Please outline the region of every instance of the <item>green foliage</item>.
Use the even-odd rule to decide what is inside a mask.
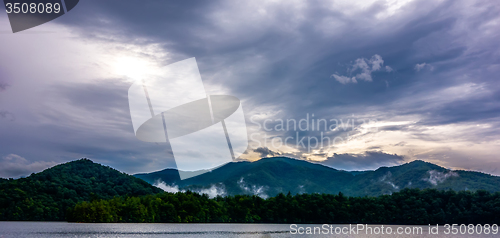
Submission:
[[[252,186],[265,188],[265,194],[270,196],[289,191],[293,194],[306,193],[323,193],[336,194],[341,191],[348,196],[376,196],[393,193],[405,188],[434,188],[440,190],[453,190],[457,191],[466,190],[486,190],[492,192],[500,191],[500,177],[488,175],[483,173],[468,171],[451,171],[436,165],[418,160],[398,166],[390,167],[382,167],[374,171],[350,172],[338,170],[318,164],[282,157],[266,158],[253,162],[247,162],[229,163],[210,172],[184,180],[180,180],[177,170],[169,169],[152,173],[134,175],[151,183],[161,180],[170,185],[177,185],[180,189],[196,191],[209,188],[215,184],[222,185],[228,195],[236,195],[241,194],[254,195],[253,191],[243,188]],[[431,178],[437,181],[435,184],[431,182]]]
[[[435,171],[440,176],[451,171],[432,164],[418,161],[394,167],[355,173],[335,170],[321,165],[284,158],[273,158],[255,162],[231,163],[211,172],[182,181],[178,180],[175,170],[163,172],[185,187],[204,187],[219,181],[229,191],[243,193],[240,182],[243,177],[248,186],[274,184],[274,190],[266,190],[267,195],[275,195],[267,199],[252,195],[236,195],[211,199],[206,195],[189,192],[172,194],[165,193],[142,180],[86,159],[59,165],[28,177],[19,179],[0,179],[0,220],[74,221],[79,222],[195,222],[288,223],[378,223],[390,224],[498,223],[500,219],[500,193],[492,193],[498,190],[500,178],[476,172],[459,171],[434,186],[424,179],[430,178],[428,171]],[[397,191],[387,182],[392,182],[403,190]],[[436,188],[420,190],[412,188],[421,186]],[[360,194],[370,194],[370,197],[354,197]],[[287,196],[279,192],[288,190]],[[156,178],[145,175],[151,181]],[[310,192],[319,190],[322,194]],[[465,188],[476,191],[463,191]],[[379,195],[383,192],[392,195]],[[458,193],[451,190],[463,190]]]
[[[173,194],[169,193],[164,193],[153,195],[149,195],[138,197],[117,197],[107,200],[96,200],[89,202],[82,202],[77,204],[73,209],[69,209],[68,221],[87,222],[172,222],[176,223],[181,222],[228,222],[226,216],[222,213],[223,209],[219,203],[213,199],[209,199],[207,195],[202,195],[190,192]]]
[[[87,159],[79,160],[55,166],[40,173],[33,174],[26,178],[5,180],[5,179],[0,180],[0,220],[8,220],[12,221],[21,220],[54,221],[62,221],[66,219],[65,215],[67,208],[73,208],[78,202],[105,199],[109,199],[115,196],[129,195],[134,196],[152,194],[160,192],[158,188],[152,186],[144,181],[111,168],[94,163]]]
[[[432,189],[405,189],[391,195],[384,195],[377,197],[347,197],[341,193],[337,195],[327,194],[301,194],[292,196],[290,192],[286,195],[282,194],[264,200],[258,196],[240,195],[209,199],[208,196],[190,192],[182,193],[163,193],[138,197],[116,197],[112,199],[78,203],[68,214],[69,221],[78,222],[175,222],[190,223],[194,222],[235,223],[311,223],[319,224],[326,223],[336,224],[351,223],[384,224],[415,224],[419,225],[434,224],[496,224],[500,222],[500,193],[491,193],[486,191],[468,192],[441,191]]]

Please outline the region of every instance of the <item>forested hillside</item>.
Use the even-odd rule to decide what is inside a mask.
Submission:
[[[291,195],[305,193],[318,193],[337,194],[341,192],[348,196],[376,196],[393,193],[406,188],[415,188],[424,189],[429,188],[441,190],[468,191],[484,190],[492,192],[500,191],[500,177],[472,171],[453,171],[434,164],[418,160],[397,166],[379,168],[373,171],[357,171],[353,172],[339,170],[319,164],[305,161],[282,157],[266,158],[253,162],[241,162],[229,163],[212,171],[181,181],[175,169],[169,169],[147,174],[137,174],[136,177],[144,179],[152,184],[161,181],[170,186],[175,186],[182,190],[201,191],[215,188],[227,195],[258,195],[262,197],[276,196],[278,194],[291,192]]]
[[[4,180],[0,180],[0,220],[26,220],[49,221],[62,221],[66,219],[65,216],[67,208],[74,207],[76,203],[83,201],[89,201],[97,199],[109,199],[115,196],[135,196],[158,193],[162,191],[142,180],[118,171],[109,167],[94,163],[90,160],[86,159],[82,159],[58,165],[37,174],[33,174],[26,178]]]
[[[166,193],[140,179],[85,159],[62,164],[25,178],[0,180],[0,220],[62,221],[67,220],[86,222],[235,222],[358,223],[396,223],[407,224],[487,222],[497,222],[500,211],[500,193],[494,193],[500,189],[498,177],[476,172],[462,171],[453,171],[422,161],[416,161],[399,166],[380,168],[374,171],[352,172],[337,170],[321,165],[285,158],[270,158],[255,162],[230,163],[211,172],[185,180],[179,180],[177,170],[166,170],[144,176],[151,183],[157,175],[173,179],[187,191],[178,193]],[[211,199],[206,195],[200,195],[191,191],[213,185],[213,182],[225,187],[226,191],[240,194],[224,194]],[[427,188],[420,191],[419,187]]]

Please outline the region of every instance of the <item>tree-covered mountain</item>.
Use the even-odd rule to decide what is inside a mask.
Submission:
[[[375,196],[383,194],[397,194],[407,188],[431,188],[439,190],[483,190],[495,192],[500,190],[500,177],[469,171],[453,171],[422,161],[417,161],[393,167],[383,167],[373,171],[361,171],[351,172],[338,170],[322,165],[294,159],[280,157],[263,159],[253,162],[241,162],[229,163],[210,172],[184,180],[180,180],[177,170],[169,169],[148,174],[137,174],[137,178],[85,159],[58,165],[39,173],[20,179],[0,179],[0,220],[65,220],[68,209],[73,216],[78,215],[82,209],[95,209],[86,211],[96,216],[106,214],[105,209],[113,219],[124,221],[137,221],[135,213],[144,215],[145,210],[154,203],[142,204],[144,198],[152,198],[159,204],[167,206],[166,210],[179,212],[172,221],[178,221],[178,217],[192,219],[195,213],[185,210],[193,206],[183,201],[178,201],[184,208],[172,208],[172,204],[183,195],[170,195],[140,196],[159,194],[162,190],[149,184],[161,180],[170,186],[174,186],[180,190],[189,190],[197,192],[215,191],[221,195],[234,195],[238,194],[255,195],[272,200],[285,194],[312,194],[316,193],[333,194],[342,193],[349,196]],[[205,201],[215,206],[227,206],[231,215],[231,209],[240,209],[238,201],[241,197],[219,198],[214,201]],[[454,207],[444,207],[444,213],[454,217]],[[474,207],[464,207],[463,214],[469,211],[476,214]],[[162,196],[167,196],[173,202],[157,201]],[[271,216],[267,213],[260,221],[270,222],[283,220],[264,220]],[[498,194],[487,199],[497,204]],[[117,201],[103,207],[100,201]],[[264,214],[262,210],[252,215],[249,219]],[[224,201],[234,203],[233,205],[215,205]],[[113,206],[122,204],[125,200],[124,206],[114,210]],[[470,204],[459,199],[459,206]],[[74,210],[76,204],[84,204],[76,208],[81,210]],[[263,202],[253,196],[253,199],[259,203]],[[443,215],[439,209],[433,212]],[[236,213],[227,217],[240,216]],[[441,193],[448,199],[448,193]],[[95,217],[96,221],[104,217]],[[461,193],[463,196],[471,194]],[[92,204],[89,208],[85,204]]]
[[[456,191],[469,190],[486,190],[492,192],[500,191],[500,177],[490,175],[478,172],[464,171],[452,171],[436,165],[418,160],[398,166],[390,167],[382,167],[373,171],[357,171],[353,172],[338,170],[319,164],[282,157],[266,158],[253,162],[241,162],[229,163],[214,170],[185,180],[180,180],[178,173],[175,169],[168,169],[152,173],[134,175],[152,184],[162,181],[165,185],[175,187],[182,190],[205,191],[216,188],[221,194],[230,195],[242,194],[257,195],[266,197],[289,192],[293,194],[310,193],[320,193],[337,194],[341,192],[349,196],[375,196],[394,193],[405,188],[432,188],[440,190],[447,190],[451,189]]]
[[[115,196],[129,195],[134,196],[152,194],[162,191],[142,180],[118,171],[109,167],[94,163],[90,160],[86,159],[83,159],[58,165],[25,178],[15,179],[0,179],[0,220],[48,220],[52,221],[65,220],[66,210],[81,201],[89,201],[99,199],[109,199]]]
[[[163,170],[150,173],[144,173],[132,175],[143,180],[151,184],[155,184],[158,179],[160,179],[163,181],[168,181],[168,183],[172,183],[180,181],[180,178],[179,173],[177,169],[168,168]]]

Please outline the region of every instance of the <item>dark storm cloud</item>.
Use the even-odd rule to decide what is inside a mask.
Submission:
[[[60,149],[69,153],[82,154],[90,158],[96,158],[105,163],[124,170],[136,172],[150,169],[148,165],[154,162],[159,163],[166,167],[176,167],[170,147],[167,143],[147,143],[139,141],[135,137],[129,111],[128,102],[128,89],[130,85],[119,80],[113,79],[103,80],[98,84],[75,84],[61,85],[54,88],[53,94],[60,97],[60,100],[66,100],[68,106],[74,107],[85,117],[91,118],[96,117],[101,119],[94,122],[95,128],[90,127],[79,127],[77,121],[71,123],[71,127],[75,128],[75,134],[82,134],[88,138],[77,138],[85,143],[78,143],[78,141],[69,142],[62,145]],[[64,121],[70,122],[73,115],[69,114]],[[137,164],[142,164],[143,168],[137,168]],[[68,133],[66,129],[60,133]]]
[[[500,95],[499,97],[500,87],[489,88],[495,93],[489,93],[478,95],[472,98],[470,97],[454,101],[441,104],[430,110],[428,112],[432,113],[430,117],[423,121],[425,124],[432,125],[446,124],[462,122],[487,121],[493,119],[498,119],[500,116]]]
[[[417,121],[414,127],[403,125],[381,126],[380,131],[407,132],[424,141],[439,141],[421,132],[423,127],[462,123],[490,123],[491,131],[468,135],[465,140],[486,136],[493,139],[500,126],[497,122],[500,115],[500,87],[497,82],[500,66],[498,40],[500,31],[494,31],[488,24],[495,21],[500,11],[495,1],[470,2],[466,1],[414,1],[389,18],[378,17],[388,9],[382,2],[377,2],[350,14],[348,9],[332,8],[323,1],[309,1],[299,4],[286,1],[269,4],[251,2],[213,1],[109,1],[82,1],[68,14],[53,22],[65,25],[88,41],[116,42],[143,46],[157,44],[170,55],[161,64],[166,64],[196,56],[207,91],[215,91],[220,85],[231,94],[241,99],[248,117],[272,111],[274,115],[255,120],[262,123],[265,118],[302,119],[308,114],[314,113],[316,118],[368,118],[382,121],[401,116],[414,116]],[[86,84],[64,84],[53,88],[49,95],[57,95],[58,99],[54,110],[45,112],[42,116],[58,123],[26,126],[13,125],[1,133],[2,154],[17,154],[27,158],[36,158],[41,152],[47,156],[54,150],[64,151],[64,157],[53,159],[63,161],[72,156],[96,158],[122,170],[135,171],[139,164],[144,171],[150,165],[162,160],[161,166],[170,167],[175,166],[168,146],[138,142],[134,136],[128,109],[127,93],[128,85],[116,80],[104,80]],[[402,163],[402,156],[367,151],[364,155],[337,154],[325,162],[342,169],[363,169]],[[342,84],[331,75],[355,77],[358,73],[349,72],[358,59],[370,59],[377,54],[384,60],[381,70],[370,70],[371,81],[359,80],[355,83]],[[295,136],[295,131],[269,132],[269,137]],[[262,146],[253,151],[263,156],[278,153]],[[300,131],[299,136],[319,136],[320,131]],[[349,131],[337,130],[328,135],[346,137]],[[0,84],[0,91],[5,90],[7,84]],[[392,70],[382,70],[388,65]],[[360,133],[354,130],[350,135]]]
[[[100,39],[100,37],[112,37],[112,40],[133,42],[137,44],[144,44],[154,42],[160,42],[164,44],[168,44],[170,50],[187,57],[192,57],[193,54],[198,54],[198,51],[203,50],[207,42],[201,41],[196,35],[200,29],[213,28],[213,23],[205,17],[216,9],[219,1],[152,1],[146,2],[140,1],[124,0],[126,1],[83,2],[79,3],[78,8],[73,9],[70,16],[60,23],[69,25],[82,30],[83,37],[95,38]]]
[[[258,148],[253,150],[254,152],[259,154],[262,158],[270,156],[272,157],[280,155],[281,153],[273,151],[266,147],[258,147]]]
[[[161,43],[167,51],[174,53],[173,61],[192,56],[197,57],[203,79],[210,84],[222,84],[235,95],[244,100],[244,108],[251,114],[259,113],[259,109],[266,106],[281,111],[274,117],[304,119],[307,113],[315,114],[316,118],[345,118],[354,115],[372,114],[374,119],[381,121],[400,115],[417,115],[420,119],[417,125],[421,127],[464,122],[493,120],[500,116],[500,89],[495,79],[499,69],[490,67],[499,64],[495,34],[486,36],[477,28],[495,19],[500,12],[498,7],[489,2],[478,3],[468,16],[461,14],[465,2],[445,1],[440,4],[434,4],[430,1],[418,1],[410,4],[406,11],[393,19],[377,20],[375,16],[385,10],[384,6],[376,4],[351,17],[340,9],[326,10],[320,2],[308,2],[298,13],[303,15],[303,21],[293,20],[294,12],[288,4],[269,11],[273,13],[257,25],[250,24],[246,14],[259,9],[250,5],[245,12],[233,4],[222,1],[207,3],[190,4],[155,2],[143,6],[133,1],[120,1],[120,8],[114,8],[112,0],[103,4],[87,3],[74,18],[82,19],[87,7],[112,24],[102,27],[90,21],[75,20],[74,27],[85,29],[98,29],[103,31],[112,26],[119,39],[126,41],[137,41],[130,35],[143,37],[153,42]],[[370,71],[373,81],[342,85],[330,76],[336,72],[345,76],[357,59],[368,59],[377,54],[384,60],[382,67],[391,66],[392,72]],[[405,125],[379,127],[380,131],[409,131],[416,137],[428,141],[439,140],[420,132],[418,128],[410,129]],[[463,89],[464,85],[471,85],[477,92],[452,99],[457,94],[443,95],[447,88]],[[333,25],[340,24],[344,26],[324,31],[318,25],[330,19]],[[270,137],[296,136],[296,131],[270,132]],[[332,138],[339,136],[346,138],[349,131],[339,130],[328,134]],[[481,45],[475,45],[467,39],[470,34],[477,34]],[[319,131],[299,131],[299,136],[319,136]],[[425,63],[425,67],[417,72],[414,66]],[[234,22],[235,27],[225,26],[226,22]],[[152,17],[141,17],[147,11]],[[218,15],[225,19],[213,18]],[[480,92],[488,88],[488,93]]]
[[[12,158],[23,158],[9,161],[5,160],[1,163],[10,165],[0,172],[0,177],[4,177],[25,175],[35,171],[41,166],[58,163],[85,157],[129,173],[146,172],[159,169],[155,166],[170,167],[176,167],[169,145],[165,143],[147,143],[136,140],[129,114],[127,94],[129,84],[113,79],[101,79],[98,84],[75,83],[71,84],[62,84],[52,87],[47,93],[53,101],[52,107],[36,116],[46,122],[33,125],[12,122],[9,124],[1,123],[2,135],[0,139],[0,155],[13,154]],[[9,112],[1,111],[0,118],[6,119],[13,118]],[[20,165],[16,166],[17,161],[23,161]],[[22,175],[22,171],[31,171]]]
[[[128,105],[128,100],[127,95],[130,85],[117,79],[106,79],[97,84],[79,83],[70,83],[62,85],[58,85],[52,88],[52,93],[57,95],[57,96],[65,99],[69,105],[74,105],[90,112],[102,113],[111,111],[117,114],[115,118],[125,120],[130,119]]]
[[[404,162],[404,157],[399,155],[394,154],[388,154],[381,152],[368,151],[363,154],[358,155],[356,154],[335,154],[331,157],[328,157],[325,161],[319,162],[322,164],[338,169],[351,171],[354,170],[372,170],[384,166],[386,167],[391,166],[398,165]]]
[[[447,1],[436,5],[424,0],[411,4],[412,13],[397,17],[400,23],[381,19],[377,30],[366,32],[367,22],[385,9],[383,5],[375,4],[358,15],[348,16],[339,9],[327,11],[320,2],[308,2],[301,12],[305,20],[294,23],[289,4],[272,9],[272,15],[261,25],[256,26],[248,23],[237,6],[224,1],[191,3],[119,1],[83,2],[63,23],[90,32],[104,32],[115,36],[119,40],[140,43],[141,37],[146,42],[159,42],[169,51],[175,53],[173,61],[183,58],[194,56],[198,58],[201,73],[207,76],[233,67],[232,77],[213,78],[203,77],[208,83],[221,83],[251,106],[278,105],[286,116],[300,116],[307,112],[316,112],[318,116],[325,117],[333,112],[337,115],[366,112],[371,105],[386,111],[394,101],[415,93],[424,97],[441,89],[461,83],[455,78],[469,70],[499,62],[493,52],[488,53],[488,47],[494,47],[492,38],[486,38],[484,48],[472,48],[464,42],[450,40],[466,36],[475,27],[486,23],[498,15],[498,7],[488,7],[488,2],[477,3],[484,6],[466,19],[460,12],[461,2]],[[498,108],[494,106],[471,107],[471,101],[463,100],[426,109],[425,105],[412,105],[412,110],[404,110],[408,113],[430,112],[436,114],[446,107],[450,113],[437,115],[442,118],[438,123],[460,122],[485,117],[498,117]],[[336,72],[345,72],[349,63],[359,58],[367,58],[377,54],[383,57],[384,65],[388,65],[396,71],[391,74],[373,73],[373,82],[361,82],[355,85],[341,85],[329,76]],[[327,19],[346,26],[337,32],[321,31],[317,25]],[[415,74],[414,66],[423,62],[436,68],[432,74]],[[492,73],[478,72],[476,81],[490,86]],[[466,24],[467,31],[449,33],[460,24]],[[479,98],[476,104],[492,100],[498,102],[498,97]],[[222,25],[232,21],[241,25],[235,29]],[[92,38],[96,36],[86,32],[84,36]],[[497,86],[489,88],[495,92],[499,90]],[[228,19],[214,18],[218,14]],[[250,5],[248,12],[257,9]],[[405,109],[409,105],[400,105]]]

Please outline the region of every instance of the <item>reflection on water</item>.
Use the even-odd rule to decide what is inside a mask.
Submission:
[[[39,238],[60,237],[70,237],[74,238],[93,237],[206,237],[210,238],[221,237],[244,237],[261,238],[284,237],[388,237],[432,237],[436,238],[443,237],[498,237],[498,235],[443,235],[443,227],[439,228],[439,235],[429,235],[427,225],[422,228],[424,234],[420,235],[398,235],[394,234],[390,235],[385,234],[373,235],[362,234],[332,235],[319,234],[315,235],[307,235],[291,234],[290,225],[284,224],[115,224],[89,224],[57,222],[0,222],[0,238],[21,237],[35,237]],[[317,227],[321,225],[302,225],[302,227]],[[395,231],[398,226],[391,226]],[[340,225],[335,227],[344,227]]]

